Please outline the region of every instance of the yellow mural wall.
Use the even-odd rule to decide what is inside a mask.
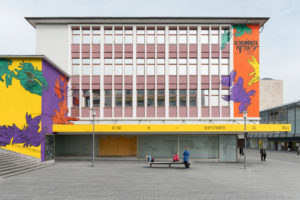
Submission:
[[[6,125],[7,126],[12,126],[14,123],[18,128],[23,129],[26,124],[26,113],[30,114],[35,117],[41,114],[42,104],[42,97],[38,95],[33,94],[26,90],[21,85],[19,80],[12,78],[12,84],[8,87],[6,87],[5,80],[5,76],[1,76],[3,80],[4,78],[4,82],[0,82],[0,126]],[[11,144],[1,148],[17,152],[23,154],[38,158],[42,157],[41,156],[41,146],[35,147],[23,147],[23,144],[14,144],[13,146],[11,142]],[[20,63],[23,61],[32,63],[35,68],[42,71],[42,59],[22,59],[8,58],[13,62],[9,67],[10,70],[19,70]]]

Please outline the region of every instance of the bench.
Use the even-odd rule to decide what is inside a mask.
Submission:
[[[184,163],[182,162],[148,162],[150,165],[150,169],[152,166],[153,165],[169,165],[169,169],[171,166],[172,165],[184,165]],[[191,164],[189,163],[188,163],[189,165]]]

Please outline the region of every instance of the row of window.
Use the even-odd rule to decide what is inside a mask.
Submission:
[[[104,44],[111,44],[113,43],[118,44],[133,44],[133,33],[132,28],[128,29],[122,30],[122,27],[118,28],[113,31],[111,26],[104,29]],[[152,29],[148,29],[145,31],[143,27],[138,27],[136,34],[136,40],[137,44],[152,44],[156,43],[160,44],[164,44],[166,38],[164,26],[157,30]],[[191,44],[197,44],[197,31],[196,27],[192,27],[190,30],[182,29],[176,30],[176,27],[170,27],[167,37],[170,44],[186,44],[187,42]],[[100,44],[100,27],[97,29],[90,30],[90,27],[83,28],[81,34],[79,27],[72,27],[72,44],[79,44],[82,39],[82,44],[89,44],[91,43],[96,44]],[[219,44],[219,36],[220,38],[218,27],[214,28],[209,33],[208,27],[204,27],[201,31],[201,35],[200,39],[202,44],[208,44],[209,42],[212,44]],[[223,34],[229,28],[224,28],[226,29],[222,29],[220,33]]]
[[[90,65],[73,65],[72,74],[75,75],[91,75],[89,74],[96,75],[101,75],[101,65],[88,66]],[[124,66],[120,65],[116,65],[114,66],[108,65],[104,67],[104,75],[113,75],[113,71],[115,75],[133,75],[133,65],[127,65]],[[169,71],[169,75],[187,75],[187,73],[190,75],[197,75],[197,65],[189,65],[191,66],[181,65],[178,66],[174,65],[169,65],[168,67]],[[155,75],[155,68],[157,75],[165,75],[165,66],[163,65],[153,66],[155,65],[147,65],[145,68],[145,65],[137,65],[136,75],[145,75],[145,73],[148,75]],[[229,69],[228,65],[223,65],[219,67],[218,65],[210,65],[210,69],[208,65],[204,65],[200,67],[201,75],[209,75],[209,69],[211,75],[229,75]],[[82,74],[81,72],[82,69]]]
[[[146,89],[148,90],[141,89],[137,89],[137,107],[144,107],[146,103],[147,107],[155,106],[155,101],[157,102],[157,106],[161,107],[165,107],[165,90],[160,90]],[[189,95],[186,89],[180,89],[179,91],[172,89],[169,92],[169,107],[177,107],[177,98],[179,98],[179,106],[183,107],[187,106],[187,94],[189,97],[189,107],[197,106],[197,90],[189,90]],[[208,90],[201,90],[201,106],[229,106],[229,102],[219,98],[219,90],[210,90],[210,95]],[[123,90],[114,90],[114,107],[122,107],[123,103]],[[91,99],[90,94],[90,90],[82,90],[82,103],[83,107],[90,107]],[[112,90],[104,90],[105,94],[104,95],[105,99],[104,106],[107,107],[112,107],[113,100],[112,95]],[[93,107],[100,107],[100,90],[92,90],[93,96],[92,94]],[[132,107],[132,90],[124,90],[125,100],[124,105],[127,107]],[[73,107],[79,107],[79,90],[73,90]],[[221,90],[221,96],[228,95],[230,91],[226,90]]]

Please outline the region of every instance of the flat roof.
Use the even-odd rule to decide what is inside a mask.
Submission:
[[[37,24],[258,24],[261,28],[269,19],[269,17],[24,17],[35,29]]]
[[[263,112],[276,109],[283,107],[286,107],[291,106],[295,104],[300,104],[300,100],[296,100],[298,101],[292,101],[294,102],[287,103],[277,106],[276,106],[262,110],[259,112]]]
[[[39,58],[43,59],[53,66],[56,69],[63,74],[68,77],[70,77],[70,75],[57,65],[54,62],[44,55],[0,55],[0,58],[30,58],[28,59],[33,58]]]

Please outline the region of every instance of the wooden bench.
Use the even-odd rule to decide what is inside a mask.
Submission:
[[[171,166],[172,165],[184,165],[184,163],[182,162],[148,162],[150,165],[150,169],[152,166],[153,165],[169,165],[169,169]],[[188,163],[189,165],[191,164],[189,163]]]

